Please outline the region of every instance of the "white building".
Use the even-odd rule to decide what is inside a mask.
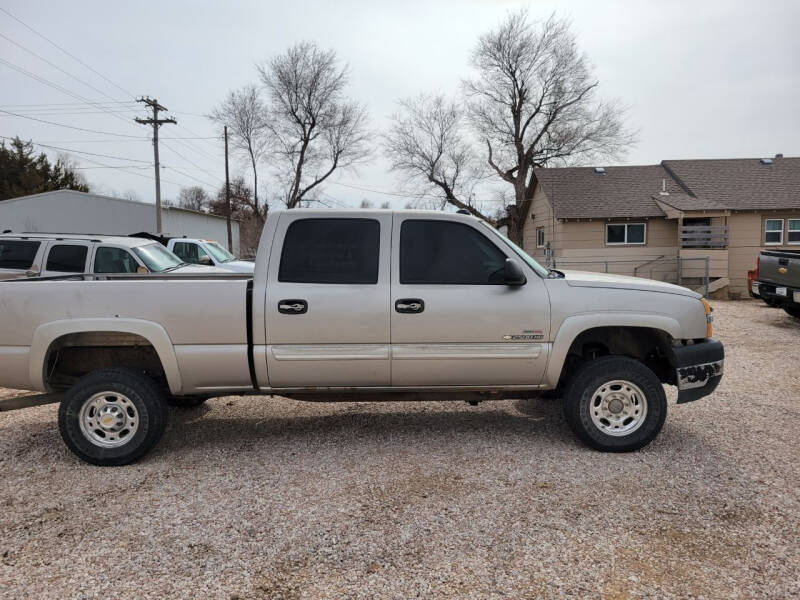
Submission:
[[[58,190],[0,201],[0,231],[25,232],[87,233],[113,235],[127,235],[133,233],[156,231],[156,212],[153,204],[70,190]],[[222,246],[227,246],[226,218],[176,207],[162,207],[162,228],[165,233],[217,240]],[[231,224],[233,253],[239,254],[239,223],[234,220]]]

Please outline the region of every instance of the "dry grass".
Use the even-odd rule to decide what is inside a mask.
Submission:
[[[715,302],[718,332],[727,345],[726,375],[716,395],[688,405],[672,405],[662,436],[642,452],[607,456],[579,446],[566,428],[557,402],[505,401],[472,407],[459,403],[399,404],[307,404],[276,398],[229,398],[212,400],[204,408],[171,412],[171,423],[159,447],[138,465],[105,470],[81,463],[68,452],[58,436],[55,405],[0,414],[0,595],[12,598],[166,597],[257,598],[654,598],[787,598],[800,596],[800,443],[800,322],[756,302]]]

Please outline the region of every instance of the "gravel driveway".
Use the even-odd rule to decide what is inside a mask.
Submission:
[[[86,466],[67,451],[58,434],[56,405],[0,414],[0,595],[11,598],[135,597],[140,598],[560,598],[800,598],[800,322],[758,302],[714,302],[717,332],[727,345],[726,375],[714,396],[678,407],[670,394],[670,413],[661,436],[645,450],[625,455],[600,454],[580,446],[567,429],[557,401],[503,401],[471,407],[465,403],[310,404],[281,399],[231,397],[209,401],[203,408],[170,412],[171,423],[160,445],[140,463],[119,469]]]

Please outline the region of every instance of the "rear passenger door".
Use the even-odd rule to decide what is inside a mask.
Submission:
[[[550,305],[544,281],[505,244],[486,227],[472,219],[460,221],[434,217],[405,217],[399,212],[395,217],[393,236],[393,263],[391,308],[392,382],[394,386],[530,386],[539,384],[545,369],[549,349]],[[524,271],[527,281],[522,286],[509,286],[504,284],[503,269],[507,258],[514,260]]]
[[[337,212],[331,217],[305,216],[302,211],[291,211],[281,214],[273,240],[268,269],[265,312],[268,375],[270,387],[307,387],[384,386],[390,384],[389,344],[390,340],[389,301],[390,244],[392,213],[365,216],[363,212]]]
[[[73,274],[82,274],[86,272],[87,268],[87,262],[89,255],[89,245],[85,242],[78,242],[57,240],[49,244],[43,264],[42,276],[57,276]]]

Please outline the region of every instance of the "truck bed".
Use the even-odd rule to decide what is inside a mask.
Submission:
[[[148,275],[80,276],[1,281],[0,286],[0,329],[3,333],[3,344],[0,348],[0,377],[6,384],[25,389],[44,389],[42,374],[29,371],[29,365],[38,363],[29,359],[47,352],[54,336],[69,335],[71,330],[82,326],[96,332],[121,330],[116,324],[123,324],[132,333],[148,328],[160,331],[174,348],[177,372],[183,375],[178,391],[170,381],[172,392],[198,392],[207,387],[251,387],[251,378],[248,366],[247,291],[253,277],[239,274],[189,275]]]

